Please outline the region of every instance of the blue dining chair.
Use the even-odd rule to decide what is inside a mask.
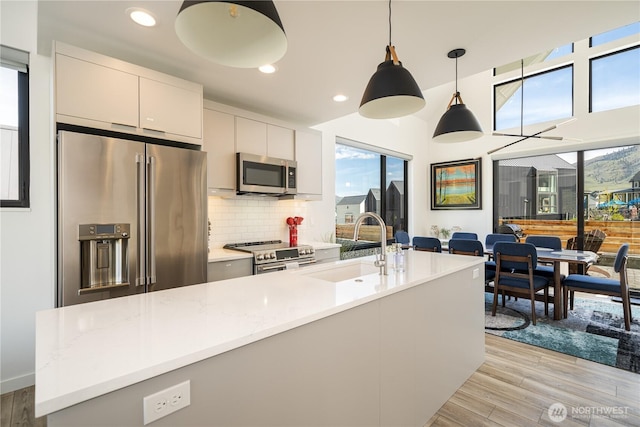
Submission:
[[[514,234],[502,234],[495,233],[491,234],[488,234],[485,239],[485,250],[492,251],[495,243],[499,241],[514,242],[518,242],[518,237]],[[485,269],[495,270],[496,266],[495,261],[492,261],[493,255],[490,253],[488,256],[488,260],[485,264]]]
[[[533,244],[537,248],[545,248],[552,249],[557,251],[562,250],[562,242],[560,238],[556,236],[540,235],[526,236],[525,243]],[[554,269],[553,265],[539,265],[536,269],[535,274],[547,277],[553,286],[554,280]],[[560,276],[560,280],[564,280],[566,275],[562,274]]]
[[[484,257],[484,248],[482,244],[479,240],[461,239],[450,239],[448,245],[449,253],[454,254],[477,256]],[[495,268],[487,268],[487,260],[485,263],[485,284],[493,280],[495,276]]]
[[[415,236],[413,239],[413,244],[414,250],[423,251],[442,252],[441,242],[438,238],[432,237],[425,237]]]
[[[473,239],[465,239],[457,238],[455,239],[451,239],[448,243],[449,253],[453,254],[457,254],[477,256],[484,256],[484,248],[482,244],[479,240]]]
[[[560,238],[556,236],[538,235],[530,235],[532,236],[527,236],[525,242],[533,244],[536,248],[549,248],[555,250],[562,250],[562,242]]]
[[[505,306],[505,292],[530,299],[531,303],[531,316],[533,325],[536,325],[535,302],[536,293],[543,289],[544,293],[544,301],[545,315],[548,315],[548,292],[549,282],[548,278],[534,274],[537,263],[537,252],[535,246],[529,243],[496,242],[493,251],[496,262],[496,275],[494,281],[494,298],[492,308],[492,317],[496,314],[498,294],[502,293],[502,305]]]
[[[618,250],[614,263],[614,271],[619,274],[619,280],[614,279],[578,274],[570,274],[562,281],[564,302],[564,318],[568,317],[568,307],[569,291],[575,291],[598,294],[620,297],[622,301],[625,329],[629,331],[632,318],[631,314],[630,299],[627,274],[627,264],[629,244],[625,243]],[[571,310],[573,310],[574,303],[573,292],[571,292]]]
[[[408,245],[411,243],[409,235],[406,231],[401,230],[397,230],[395,234],[395,241],[396,243],[400,243],[403,245]]]
[[[476,233],[468,232],[455,232],[451,235],[451,239],[461,239],[474,240],[478,240],[478,236]]]
[[[485,248],[488,250],[492,250],[495,243],[499,241],[517,242],[517,236],[514,234],[500,234],[495,233],[491,234],[487,234],[485,241]]]

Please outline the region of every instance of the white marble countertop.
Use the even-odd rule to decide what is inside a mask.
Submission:
[[[253,255],[251,253],[243,252],[235,250],[219,248],[214,248],[209,250],[208,257],[208,262],[217,262],[234,260],[241,259],[253,258]]]
[[[251,276],[41,311],[36,314],[36,383],[35,402],[36,416],[42,416],[107,393],[311,322],[468,267],[483,265],[484,258],[424,252],[406,251],[405,271],[401,273],[389,269],[389,276],[369,275],[359,284],[353,280],[336,283],[313,278],[309,274],[332,267],[364,262],[372,265],[373,257],[328,263],[298,270],[276,272],[265,275]]]

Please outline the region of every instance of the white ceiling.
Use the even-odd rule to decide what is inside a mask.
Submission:
[[[174,30],[174,20],[182,1],[60,1],[39,1],[39,52],[50,55],[51,40],[57,40],[204,84],[205,98],[280,119],[306,125],[313,125],[356,112],[365,86],[379,63],[383,61],[389,34],[387,1],[274,0],[290,43],[286,55],[277,64],[278,72],[267,76],[253,69],[240,69],[221,66],[196,56],[179,41]],[[636,0],[614,1],[399,1],[392,1],[392,41],[403,64],[412,74],[423,91],[453,81],[456,63],[445,55],[454,48],[465,48],[468,52],[458,62],[459,78],[476,74],[530,55],[640,20],[640,4]],[[133,6],[147,9],[157,17],[158,26],[146,29],[133,23],[124,11]],[[339,92],[350,96],[349,101],[339,104],[331,100]],[[439,101],[444,109],[448,99]]]

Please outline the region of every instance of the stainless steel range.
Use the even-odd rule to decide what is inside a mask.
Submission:
[[[291,248],[288,243],[284,243],[280,240],[274,240],[272,241],[233,243],[225,245],[224,248],[242,251],[252,253],[254,257],[254,274],[259,274],[276,271],[284,270],[290,267],[296,267],[316,263],[314,247],[307,245],[299,245]]]

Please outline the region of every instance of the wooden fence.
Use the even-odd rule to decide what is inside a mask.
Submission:
[[[603,231],[607,235],[601,247],[599,252],[604,253],[616,253],[621,244],[626,243],[630,244],[629,253],[633,255],[640,255],[640,221],[597,221],[589,220],[585,222],[585,231],[589,231],[598,229]],[[552,235],[559,236],[563,242],[563,247],[566,247],[566,243],[569,238],[575,237],[577,225],[576,221],[568,220],[510,220],[509,223],[516,224],[522,228],[524,234],[529,235]]]
[[[359,240],[378,242],[380,241],[380,227],[377,225],[361,225],[359,233]],[[354,224],[336,224],[336,238],[349,239],[353,239],[354,235]],[[393,238],[393,226],[386,226],[386,235],[387,239]]]

